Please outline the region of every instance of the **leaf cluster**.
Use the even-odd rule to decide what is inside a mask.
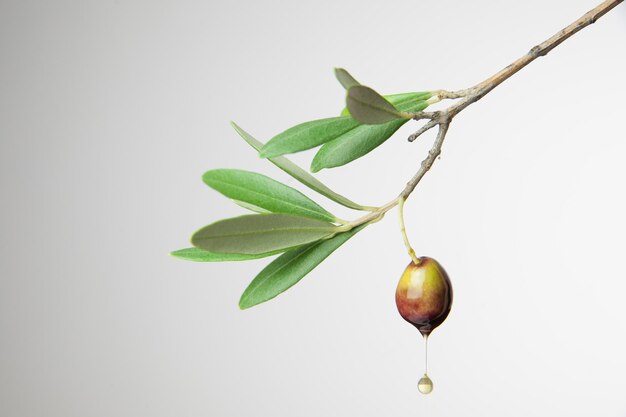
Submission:
[[[256,276],[241,296],[239,306],[244,309],[272,299],[295,284],[349,239],[371,223],[346,222],[340,219],[301,192],[262,174],[236,169],[213,169],[203,175],[204,183],[253,214],[216,221],[196,231],[191,238],[192,247],[174,251],[172,255],[181,259],[198,262],[244,261],[279,255]],[[311,172],[344,165],[365,155],[383,143],[417,112],[426,109],[431,92],[414,92],[382,96],[374,90],[359,83],[345,69],[335,69],[335,75],[346,91],[346,106],[339,116],[304,122],[279,133],[264,144],[232,122],[233,129],[263,157],[310,189],[334,202],[354,210],[371,211],[377,209],[356,203],[332,190],[308,172],[287,159],[285,155],[319,147],[311,163]]]

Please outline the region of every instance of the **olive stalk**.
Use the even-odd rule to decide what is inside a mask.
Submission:
[[[400,228],[403,237],[404,243],[407,249],[409,255],[414,263],[417,265],[419,261],[413,249],[410,244],[408,237],[406,233],[406,229],[404,221],[404,206],[405,198],[399,198],[398,209],[398,213]]]

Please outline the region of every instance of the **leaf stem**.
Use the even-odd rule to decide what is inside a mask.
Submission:
[[[388,211],[397,205],[399,201],[399,196],[384,205],[376,208],[375,210],[370,212],[364,216],[350,222],[348,222],[338,228],[338,232],[341,232],[351,230],[351,229],[366,223],[373,223],[381,220]]]
[[[431,105],[439,102],[443,100],[443,97],[439,94],[441,94],[441,90],[440,90],[436,92],[432,92],[435,94],[431,98],[427,100],[427,104],[430,106]],[[414,118],[414,113],[413,116]]]

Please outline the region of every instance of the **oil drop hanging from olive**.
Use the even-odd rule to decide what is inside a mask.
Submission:
[[[453,297],[452,284],[445,270],[435,259],[427,257],[417,258],[408,241],[405,229],[403,215],[403,205],[404,201],[400,199],[399,206],[400,224],[402,233],[411,258],[411,263],[407,266],[398,283],[395,296],[397,308],[403,318],[417,328],[424,338],[425,346],[425,365],[424,374],[418,383],[418,390],[423,394],[430,394],[433,389],[433,383],[428,374],[428,359],[427,350],[428,338],[432,331],[446,319],[451,309]]]

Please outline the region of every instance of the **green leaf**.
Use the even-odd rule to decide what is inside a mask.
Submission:
[[[273,261],[258,274],[246,289],[241,297],[239,305],[242,310],[272,299],[298,282],[324,260],[340,246],[366,226],[362,225],[350,231],[339,234],[330,239],[304,246],[287,252]]]
[[[365,124],[380,124],[399,119],[411,119],[399,111],[387,100],[373,89],[362,85],[349,87],[346,100],[347,106],[352,117],[358,121]]]
[[[323,145],[317,153],[314,158],[311,165],[311,172],[317,172],[324,168],[330,168],[344,165],[367,154],[383,143],[390,137],[404,124],[409,120],[404,119],[400,119],[377,125],[361,125],[338,138]],[[420,111],[426,108],[428,105],[427,101],[419,101],[415,102],[411,102],[398,106],[403,111]]]
[[[348,112],[347,117],[339,117],[322,119],[310,121],[297,125],[275,136],[262,147],[259,154],[263,158],[274,157],[302,151],[313,148],[333,140],[349,132],[361,124],[352,118]],[[430,93],[404,93],[387,96],[392,104],[403,104],[411,101],[424,100],[430,97]]]
[[[212,188],[229,198],[275,213],[282,213],[298,215],[313,218],[324,221],[332,222],[336,221],[335,216],[328,212],[316,203],[300,192],[290,187],[261,174],[247,171],[232,169],[214,169],[206,172],[203,176],[203,181]]]
[[[343,87],[347,90],[353,86],[360,85],[360,83],[351,76],[345,69],[341,68],[335,68],[335,75],[337,79]]]
[[[339,138],[321,147],[312,160],[311,167],[311,172],[317,172],[324,168],[330,168],[344,165],[367,154],[384,142],[396,132],[407,120],[395,120],[381,125],[362,125]]]
[[[392,104],[397,107],[401,105],[405,104],[409,102],[415,102],[427,100],[432,97],[432,92],[412,92],[408,93],[402,93],[382,96]],[[341,111],[341,116],[350,116],[350,113],[347,107],[343,107],[345,108]]]
[[[359,125],[359,122],[350,117],[335,117],[310,121],[297,125],[275,136],[266,143],[262,148],[259,154],[262,158],[274,157],[286,154],[302,151],[316,147],[334,139],[349,131]]]
[[[193,247],[177,250],[169,254],[175,257],[184,260],[196,262],[217,262],[240,261],[252,260],[262,258],[266,256],[271,256],[272,254],[267,255],[265,254],[258,255],[244,254],[227,254],[204,251],[205,250]]]
[[[267,159],[279,168],[309,188],[323,195],[333,201],[346,207],[357,210],[367,210],[371,208],[360,205],[337,193],[332,190],[303,169],[285,157],[276,157]],[[231,124],[237,133],[251,146],[258,151],[263,147],[263,143],[253,137],[232,121]]]
[[[206,226],[195,233],[191,240],[193,246],[209,252],[222,253],[248,254],[257,255],[278,253],[299,246],[332,236],[337,231],[338,227],[330,223],[304,217],[273,213],[271,214],[253,214],[222,220]]]

